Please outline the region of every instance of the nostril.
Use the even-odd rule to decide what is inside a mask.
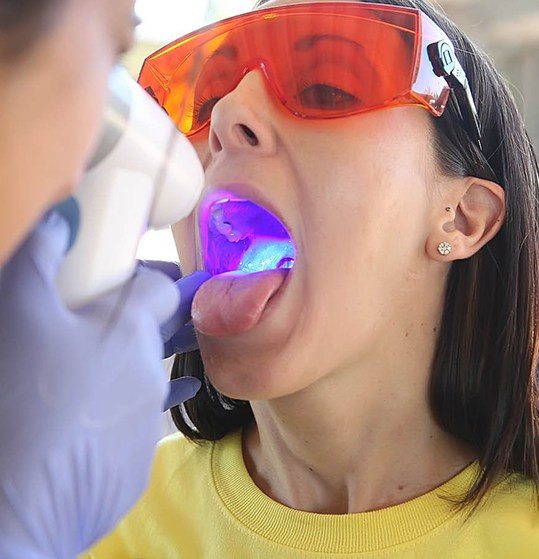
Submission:
[[[241,129],[247,140],[251,146],[255,146],[259,145],[259,142],[257,137],[255,133],[248,127],[242,124],[238,125]]]
[[[211,149],[214,153],[218,153],[222,151],[222,145],[216,133],[212,131],[211,135],[210,136],[210,145]]]

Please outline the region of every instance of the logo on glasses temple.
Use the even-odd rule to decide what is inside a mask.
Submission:
[[[428,52],[435,74],[440,77],[451,78],[457,79],[464,89],[469,87],[468,81],[464,70],[456,57],[453,45],[447,41],[442,40],[428,46]],[[452,87],[456,84],[450,83]]]
[[[443,40],[430,44],[427,49],[429,57],[436,75],[440,77],[444,77],[448,84],[454,92],[461,115],[462,124],[472,138],[482,151],[480,125],[477,110],[465,71],[456,57],[454,46],[448,41]]]
[[[436,65],[434,69],[436,73],[440,76],[450,74],[455,70],[455,60],[454,51],[451,45],[445,41],[441,41],[438,45],[438,60],[443,66],[442,72],[437,71]]]

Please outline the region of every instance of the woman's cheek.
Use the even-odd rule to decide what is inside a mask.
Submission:
[[[206,138],[207,136],[207,132],[202,132],[204,133],[200,133],[200,138],[194,137],[190,137],[190,140],[203,166],[204,170],[206,170],[210,162],[211,158],[211,154],[208,142]]]
[[[197,260],[197,243],[195,210],[192,214],[183,220],[173,225],[172,230],[177,250],[181,268],[184,275],[189,275],[202,267],[202,263]]]

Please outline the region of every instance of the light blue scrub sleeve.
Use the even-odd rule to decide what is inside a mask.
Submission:
[[[179,300],[178,288],[170,278],[157,270],[142,270],[125,286],[75,313],[65,307],[55,289],[55,278],[69,241],[69,227],[57,213],[50,212],[0,273],[0,557],[4,559],[39,558],[72,559],[107,533],[134,504],[146,486],[156,443],[161,436],[163,404],[169,391],[162,364],[163,342],[160,328],[174,319]],[[186,378],[181,394],[176,391],[175,398],[187,399],[195,394],[201,384],[198,380]]]

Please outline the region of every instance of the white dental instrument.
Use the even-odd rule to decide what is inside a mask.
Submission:
[[[197,203],[204,184],[204,175],[201,163],[193,147],[163,110],[123,69],[116,68],[111,75],[109,87],[110,97],[105,116],[105,127],[98,147],[74,196],[80,208],[80,223],[77,237],[60,271],[58,282],[59,292],[68,306],[73,309],[83,306],[97,297],[127,281],[135,271],[137,246],[142,235],[148,228],[161,228],[179,221],[191,213]]]

